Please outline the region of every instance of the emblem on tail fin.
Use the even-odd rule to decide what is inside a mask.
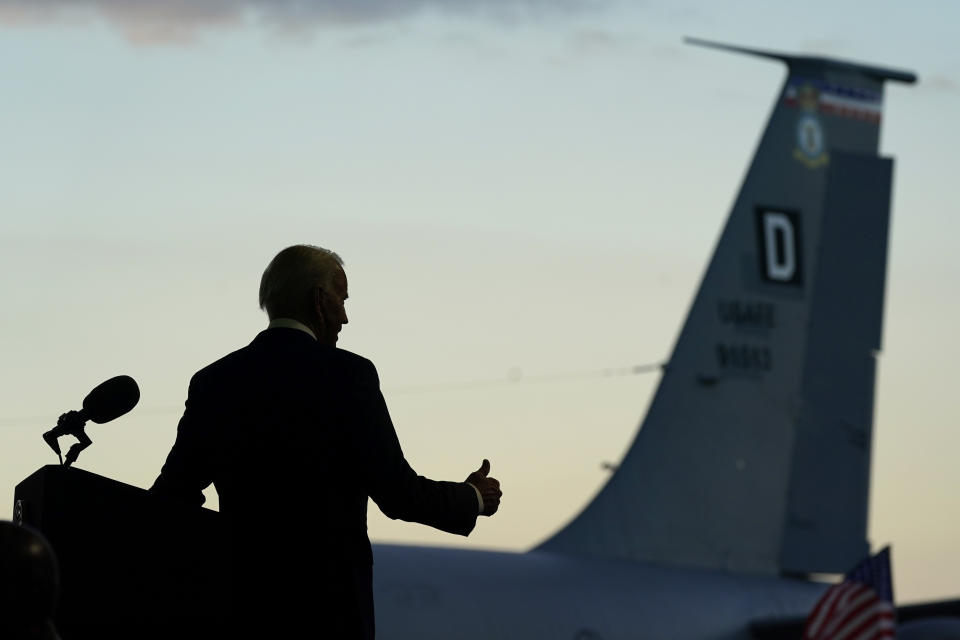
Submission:
[[[809,113],[800,117],[797,123],[796,134],[797,146],[794,151],[794,157],[810,168],[816,168],[825,165],[829,162],[829,154],[825,152],[824,132],[819,120],[814,113]]]
[[[823,128],[817,115],[821,102],[821,90],[810,83],[789,83],[784,93],[784,100],[787,105],[799,107],[801,111],[796,127],[796,146],[793,152],[794,157],[809,168],[818,168],[829,163],[829,155],[826,151],[825,137]]]

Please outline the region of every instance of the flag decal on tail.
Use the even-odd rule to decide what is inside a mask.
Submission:
[[[798,213],[794,212],[762,207],[758,207],[756,211],[757,221],[758,253],[760,265],[761,278],[767,282],[800,286],[802,282],[802,257],[800,241],[800,226]]]
[[[848,87],[812,78],[794,77],[790,78],[784,92],[784,102],[787,106],[798,107],[807,111],[819,111],[820,113],[880,123],[882,109],[882,98],[880,92],[866,89]]]
[[[873,640],[894,637],[895,622],[889,552],[888,546],[877,554],[864,560],[846,575],[844,581],[828,589],[814,607],[808,617],[803,636],[804,640],[836,640],[842,638]]]

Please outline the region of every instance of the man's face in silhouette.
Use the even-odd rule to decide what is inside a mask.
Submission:
[[[323,287],[319,289],[318,311],[322,316],[322,329],[318,338],[319,342],[328,346],[336,346],[338,335],[343,325],[349,323],[345,309],[345,302],[348,297],[348,287],[346,275],[342,269],[338,269],[334,276],[330,287]]]

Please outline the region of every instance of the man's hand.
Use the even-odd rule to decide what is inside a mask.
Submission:
[[[502,494],[499,481],[494,478],[487,477],[490,470],[490,464],[488,460],[484,459],[480,468],[476,471],[470,473],[466,480],[466,482],[474,486],[480,494],[483,502],[483,510],[480,515],[490,516],[494,514],[498,509]]]

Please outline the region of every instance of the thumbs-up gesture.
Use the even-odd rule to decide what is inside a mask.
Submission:
[[[480,494],[482,499],[484,508],[481,514],[487,516],[493,515],[498,509],[502,494],[499,481],[494,478],[488,476],[490,469],[490,462],[486,459],[484,459],[479,469],[469,474],[466,480],[466,482],[474,486]]]

